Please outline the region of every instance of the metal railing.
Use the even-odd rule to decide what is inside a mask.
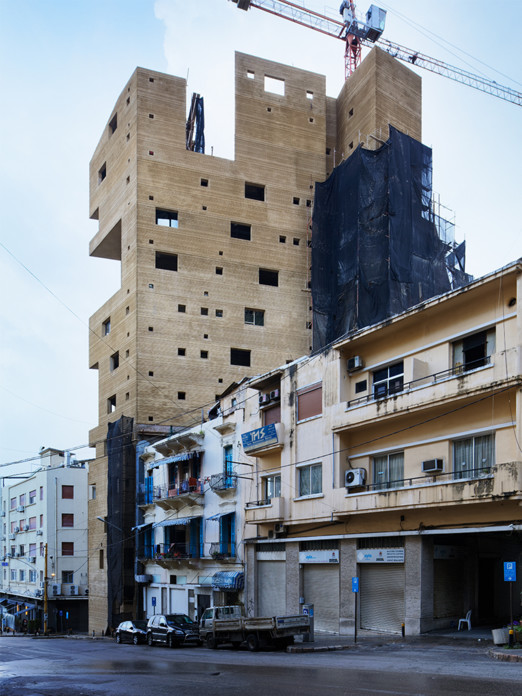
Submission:
[[[403,384],[401,389],[379,393],[372,392],[371,394],[347,401],[347,408],[367,403],[383,400],[406,392],[419,386],[431,384],[435,384],[439,381],[452,377],[462,376],[470,372],[486,365],[491,364],[491,356],[485,356],[484,358],[451,367],[451,368],[424,376]]]
[[[392,480],[384,482],[376,482],[358,487],[356,492],[360,493],[362,489],[368,492],[395,490],[416,486],[425,483],[439,483],[466,480],[472,480],[487,477],[493,474],[493,466],[477,467],[444,473],[428,473],[421,476]]]
[[[232,474],[218,473],[210,476],[210,480],[209,484],[211,489],[214,491],[221,491],[231,489],[235,489],[237,486],[237,474]]]
[[[268,498],[260,500],[247,502],[244,507],[257,507],[271,505],[271,498]]]

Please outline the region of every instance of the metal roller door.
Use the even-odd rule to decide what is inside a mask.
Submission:
[[[404,590],[405,575],[404,570],[404,564],[389,564],[385,565],[368,564],[359,566],[360,578],[360,627],[364,629],[397,633],[401,633],[401,626],[405,619]]]
[[[285,569],[286,565],[285,561],[267,561],[257,561],[257,615],[264,616],[284,615],[286,612],[286,574]]]
[[[339,565],[306,564],[303,568],[303,582],[305,602],[314,604],[314,628],[319,630],[339,632],[340,599],[339,594]]]

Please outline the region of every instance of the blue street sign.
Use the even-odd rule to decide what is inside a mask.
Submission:
[[[516,582],[516,562],[504,562],[504,581],[509,582]]]
[[[355,593],[359,592],[359,578],[357,577],[352,577],[352,592]]]
[[[153,596],[151,599],[152,603],[152,606],[155,607],[156,605],[156,597]]]

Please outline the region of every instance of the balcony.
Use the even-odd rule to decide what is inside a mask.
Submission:
[[[229,474],[221,473],[219,474],[211,475],[209,483],[211,490],[219,494],[226,493],[237,488],[237,478],[238,478],[236,474]]]
[[[201,557],[199,551],[199,547],[191,552],[190,547],[190,543],[184,542],[177,542],[175,543],[167,543],[155,544],[151,560],[155,560],[162,567],[167,568],[180,565],[180,562],[186,563],[188,561],[191,566],[193,561],[196,561],[196,565],[199,565],[199,560]]]
[[[427,475],[389,482],[385,484],[371,484],[357,488],[353,493],[343,488],[335,490],[334,496],[338,519],[342,519],[344,514],[367,513],[382,511],[424,508],[428,509],[449,506],[491,502],[500,498],[522,500],[522,468],[520,462],[510,462],[495,465],[491,467],[466,471]]]
[[[258,524],[279,522],[284,520],[284,498],[280,497],[273,497],[275,498],[248,502],[245,507],[245,523]]]
[[[212,542],[210,545],[209,556],[212,560],[219,561],[226,564],[229,563],[236,563],[235,553],[235,549],[229,549],[224,552],[220,542]]]
[[[190,478],[185,481],[182,481],[180,486],[173,485],[170,487],[155,486],[152,491],[139,491],[138,496],[138,504],[142,506],[152,504],[157,504],[165,510],[175,510],[186,506],[191,507],[198,505],[203,505],[204,500],[203,481],[195,478]]]

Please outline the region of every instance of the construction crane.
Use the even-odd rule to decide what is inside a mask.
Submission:
[[[339,21],[303,7],[289,0],[233,0],[241,10],[256,8],[341,40],[345,43],[345,78],[349,77],[361,62],[361,45],[370,47],[376,44],[382,49],[394,57],[406,63],[420,67],[496,97],[522,107],[522,93],[493,81],[394,43],[382,37],[386,12],[372,4],[367,13],[365,22],[355,18],[355,2],[348,0],[343,0],[340,11],[344,21]]]

